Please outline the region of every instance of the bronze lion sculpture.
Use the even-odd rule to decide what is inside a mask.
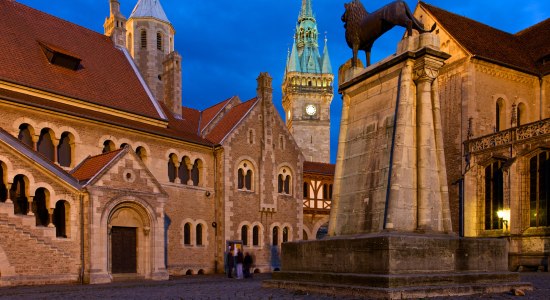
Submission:
[[[344,23],[346,42],[353,52],[352,66],[356,67],[357,54],[358,50],[362,50],[366,52],[367,67],[370,65],[370,57],[371,49],[375,40],[397,25],[407,29],[408,36],[412,36],[412,29],[419,31],[420,33],[431,32],[435,29],[436,24],[429,30],[425,30],[423,24],[413,16],[407,4],[403,1],[394,1],[379,9],[369,14],[359,0],[353,0],[352,2],[344,4],[345,11],[341,18]]]

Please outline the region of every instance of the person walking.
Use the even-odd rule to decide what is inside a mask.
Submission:
[[[250,269],[253,263],[253,261],[252,257],[249,252],[246,252],[243,263],[243,270],[244,276],[245,278],[249,278],[253,276],[252,275],[250,271]]]
[[[237,273],[237,279],[243,279],[243,263],[244,259],[243,254],[239,248],[236,258],[236,263],[237,269],[236,267]]]

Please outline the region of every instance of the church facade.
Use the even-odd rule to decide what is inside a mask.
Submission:
[[[453,231],[468,237],[486,237],[505,238],[509,240],[509,269],[514,270],[527,268],[548,270],[548,259],[550,255],[549,206],[548,162],[550,103],[550,43],[548,39],[550,28],[550,18],[514,34],[510,34],[422,2],[415,9],[415,15],[428,29],[436,22],[441,50],[452,55],[438,73],[437,90],[440,101],[450,202],[452,215]]]
[[[303,205],[303,179],[305,158],[299,145],[277,112],[272,100],[272,80],[268,73],[261,73],[257,79],[257,97],[244,101],[235,96],[201,111],[182,105],[181,76],[181,57],[174,49],[174,30],[159,1],[139,0],[128,19],[121,12],[118,0],[110,0],[110,14],[104,22],[105,36],[12,1],[0,1],[0,10],[5,13],[0,30],[0,43],[5,51],[0,57],[0,138],[0,285],[39,284],[72,282],[103,283],[127,276],[164,281],[170,276],[223,272],[225,252],[229,244],[239,244],[256,259],[252,271],[265,272],[273,270],[273,256],[278,254],[281,242],[303,239]],[[10,42],[9,36],[21,36],[17,43]],[[311,7],[310,0],[301,5]]]

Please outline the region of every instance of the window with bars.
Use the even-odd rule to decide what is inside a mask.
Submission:
[[[146,49],[147,47],[147,31],[143,29],[142,31],[141,29],[141,48]]]

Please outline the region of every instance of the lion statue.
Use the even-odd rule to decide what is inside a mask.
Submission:
[[[374,12],[368,13],[361,2],[358,0],[353,0],[352,2],[344,4],[345,11],[341,18],[344,23],[346,42],[353,52],[352,66],[356,67],[357,54],[358,50],[362,50],[366,52],[367,67],[370,65],[370,57],[371,49],[375,40],[397,25],[406,28],[408,36],[412,36],[412,30],[415,29],[421,33],[432,32],[436,26],[435,22],[430,30],[425,30],[423,24],[413,16],[407,4],[403,1],[394,1]]]

